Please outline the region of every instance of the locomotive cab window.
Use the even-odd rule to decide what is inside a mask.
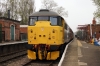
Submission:
[[[37,17],[30,17],[29,20],[29,25],[35,25],[36,20],[37,22]]]
[[[58,17],[52,16],[50,18],[51,25],[55,25],[62,26],[61,17],[57,16]]]
[[[35,25],[35,22],[38,21],[50,21],[52,26],[58,26],[56,25],[61,26],[63,25],[61,19],[61,17],[59,16],[31,16],[29,19],[29,25]]]
[[[51,26],[52,25],[57,25],[57,17],[50,17]]]

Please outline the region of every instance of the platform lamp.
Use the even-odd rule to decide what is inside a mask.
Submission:
[[[92,21],[94,28],[94,38],[96,38],[96,23],[95,16]]]

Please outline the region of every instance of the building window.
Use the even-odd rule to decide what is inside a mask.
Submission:
[[[100,31],[99,32],[100,34]]]

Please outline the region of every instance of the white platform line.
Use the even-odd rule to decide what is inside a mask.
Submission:
[[[78,57],[83,57],[81,50],[80,46],[79,48],[78,46]]]
[[[78,60],[78,64],[79,66],[83,65],[87,66],[87,63],[83,62],[80,62],[80,60]]]
[[[69,43],[67,44],[64,51],[60,61],[58,65],[59,66],[61,66],[65,56],[68,46],[74,39]]]
[[[18,41],[20,42],[15,41],[17,42],[13,42],[5,43],[0,43],[0,46],[4,45],[8,45],[20,43],[25,43],[29,41]]]

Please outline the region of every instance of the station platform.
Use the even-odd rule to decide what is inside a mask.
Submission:
[[[64,58],[63,62],[61,66],[100,66],[100,46],[96,46],[92,44],[89,44],[84,41],[80,41],[75,38],[71,44],[69,44],[67,51]]]
[[[12,42],[4,42],[0,43],[0,45],[8,45],[13,44],[24,43],[29,42],[27,41],[14,41]]]
[[[9,57],[10,53],[11,54],[17,53],[22,51],[26,51],[25,45],[29,42],[26,41],[15,41],[11,42],[6,42],[0,43],[0,57],[5,56]]]

